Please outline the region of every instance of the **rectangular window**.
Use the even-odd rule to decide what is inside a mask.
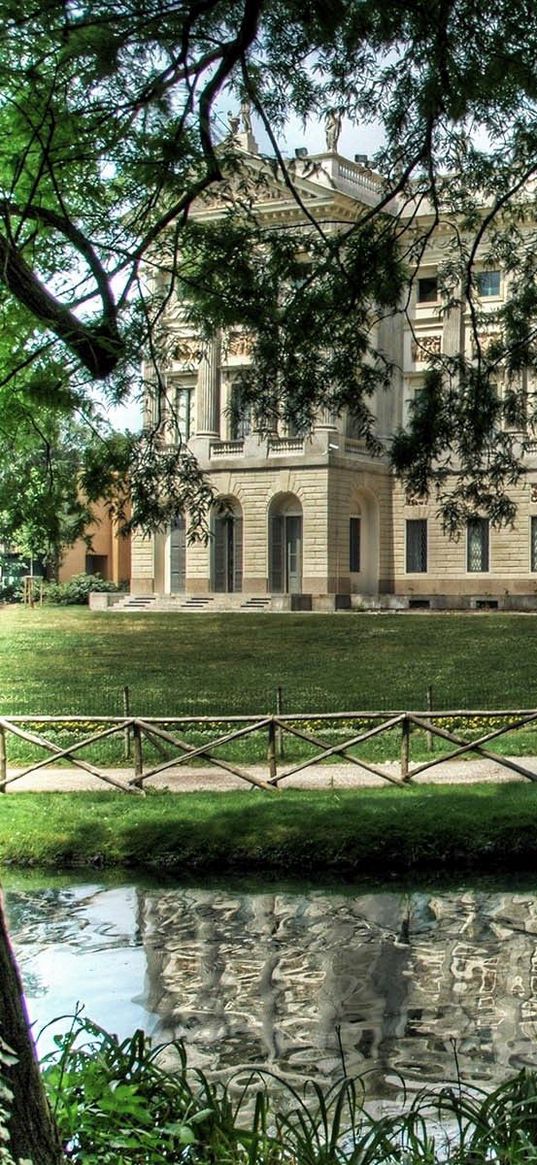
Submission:
[[[108,559],[106,555],[87,554],[85,560],[85,573],[91,575],[99,574],[104,579],[108,578],[107,568],[108,566]]]
[[[409,519],[406,523],[406,569],[407,573],[425,573],[427,570],[427,519]]]
[[[501,282],[499,270],[491,270],[477,273],[476,280],[477,289],[479,297],[498,297],[500,294],[500,288]]]
[[[476,518],[468,523],[467,532],[467,571],[473,573],[487,572],[489,568],[489,520],[484,518]]]
[[[537,572],[537,516],[531,516],[530,535],[530,548],[531,572]]]
[[[195,392],[194,388],[188,387],[178,389],[176,396],[176,417],[177,441],[187,442],[192,435],[195,429]]]
[[[252,423],[251,408],[245,404],[240,385],[235,385],[232,390],[229,412],[230,418],[230,440],[243,440],[252,433]]]
[[[351,517],[349,520],[349,568],[350,572],[360,572],[361,568],[361,517]]]
[[[424,303],[437,302],[438,296],[438,281],[435,275],[430,277],[423,277],[418,279],[417,288],[417,299],[418,303]]]

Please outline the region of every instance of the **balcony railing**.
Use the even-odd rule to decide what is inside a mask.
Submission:
[[[287,455],[293,453],[304,453],[304,439],[301,437],[272,437],[268,439],[267,448],[268,455]]]
[[[210,457],[234,457],[242,455],[244,447],[244,442],[241,438],[236,440],[219,441],[211,443],[210,448]]]

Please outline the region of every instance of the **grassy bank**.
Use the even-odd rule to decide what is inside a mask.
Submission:
[[[537,860],[537,787],[516,784],[465,788],[425,786],[419,789],[309,792],[289,790],[274,796],[256,792],[181,794],[151,793],[144,800],[115,793],[16,794],[0,801],[0,864],[59,868],[86,866],[163,869],[181,874],[196,871],[224,873],[247,872],[302,877],[316,872],[349,876],[366,874],[387,877],[422,871],[513,871],[534,866]]]

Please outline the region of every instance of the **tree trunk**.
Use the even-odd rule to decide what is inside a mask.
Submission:
[[[19,973],[8,936],[2,904],[0,899],[0,1035],[17,1057],[17,1062],[4,1070],[5,1079],[13,1093],[9,1131],[9,1149],[14,1160],[29,1159],[33,1165],[64,1165],[65,1161],[61,1148],[57,1131],[44,1090],[28,1020]]]

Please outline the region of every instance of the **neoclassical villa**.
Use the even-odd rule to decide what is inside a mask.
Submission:
[[[246,337],[239,331],[214,344],[194,363],[199,343],[183,324],[178,306],[171,305],[168,325],[177,338],[167,376],[179,426],[223,505],[213,508],[210,543],[186,543],[186,516],[179,513],[168,531],[132,540],[131,597],[140,603],[157,596],[174,606],[329,610],[350,607],[462,607],[537,608],[537,446],[526,455],[525,473],[515,491],[518,509],[515,527],[495,530],[484,517],[471,523],[456,542],[444,534],[433,504],[410,504],[384,458],[371,456],[345,416],[318,415],[313,431],[304,437],[284,429],[262,439],[244,416],[237,420],[232,401],[237,370],[250,358]],[[407,407],[423,378],[428,352],[454,354],[470,342],[469,325],[461,308],[441,315],[436,274],[442,241],[438,230],[429,246],[415,281],[410,313],[380,325],[376,341],[397,369],[390,392],[380,392],[373,404],[378,438],[387,438],[405,419]],[[367,159],[349,161],[337,153],[337,134],[325,153],[294,160],[294,177],[303,202],[319,221],[353,222],[362,208],[378,201],[380,178],[367,167]],[[301,214],[283,182],[273,178],[257,208],[267,221],[285,222]],[[503,272],[484,267],[478,284],[482,307],[497,307],[504,295]],[[252,168],[263,166],[248,125],[238,137]],[[209,205],[199,211],[202,218],[218,212]]]

